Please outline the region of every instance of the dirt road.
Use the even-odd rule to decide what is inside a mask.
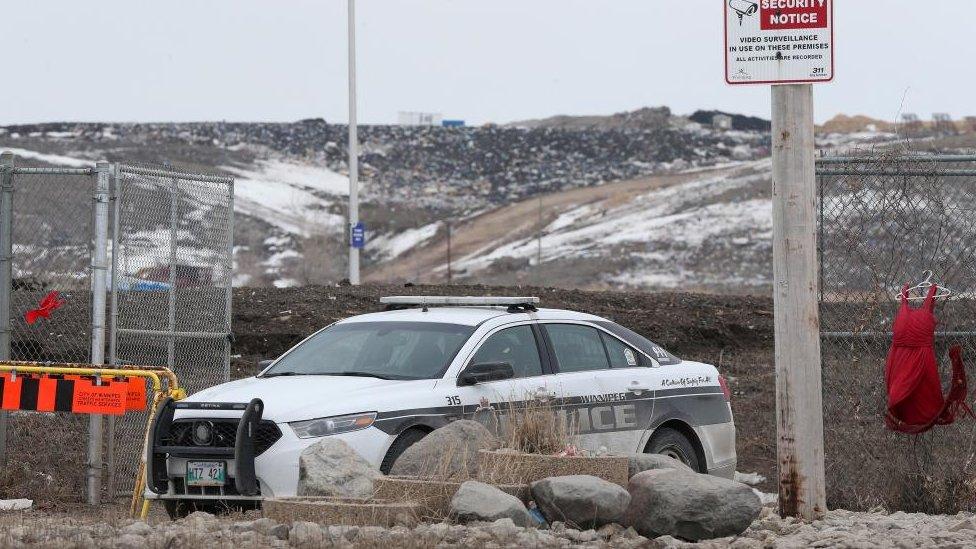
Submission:
[[[719,168],[701,172],[655,176],[611,183],[599,186],[573,189],[534,197],[483,213],[452,226],[451,252],[454,262],[469,256],[484,254],[505,243],[532,236],[556,219],[560,214],[583,205],[594,205],[599,209],[608,209],[622,204],[647,191],[663,188],[701,178],[703,173],[720,174],[736,168]],[[441,273],[446,278],[446,230],[433,239],[392,260],[366,269],[365,281],[381,283],[398,280],[412,280],[420,273],[429,281],[431,273]]]

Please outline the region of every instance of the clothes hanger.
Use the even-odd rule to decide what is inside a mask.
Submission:
[[[907,300],[911,301],[924,300],[930,287],[937,284],[931,281],[934,275],[933,270],[926,270],[922,272],[922,280],[917,284],[908,288],[906,293],[908,297]],[[938,283],[938,288],[934,298],[944,298],[949,297],[953,293],[951,289]],[[918,290],[921,295],[911,296],[912,292]],[[900,298],[902,291],[900,290],[893,295]]]

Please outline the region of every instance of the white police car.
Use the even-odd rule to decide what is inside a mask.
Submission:
[[[388,311],[351,317],[318,331],[280,357],[258,375],[209,388],[179,402],[167,401],[153,420],[147,458],[147,497],[164,500],[171,515],[179,516],[195,508],[254,507],[264,497],[296,495],[299,457],[303,449],[328,436],[341,438],[385,473],[405,448],[449,421],[472,417],[480,407],[509,403],[513,397],[551,399],[571,416],[579,432],[579,445],[588,449],[608,448],[612,453],[662,453],[679,459],[698,471],[731,478],[736,467],[735,432],[726,383],[712,365],[680,360],[649,340],[608,319],[572,311],[536,308],[537,298],[471,297],[384,297]]]

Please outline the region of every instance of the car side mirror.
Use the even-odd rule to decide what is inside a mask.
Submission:
[[[485,363],[471,364],[462,371],[458,378],[457,386],[469,386],[481,383],[514,378],[514,371],[512,365],[506,362],[494,362],[490,363]]]

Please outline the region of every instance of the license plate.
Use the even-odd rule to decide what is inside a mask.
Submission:
[[[191,486],[224,486],[226,483],[226,463],[222,461],[214,462],[191,461],[187,463],[186,485]]]

